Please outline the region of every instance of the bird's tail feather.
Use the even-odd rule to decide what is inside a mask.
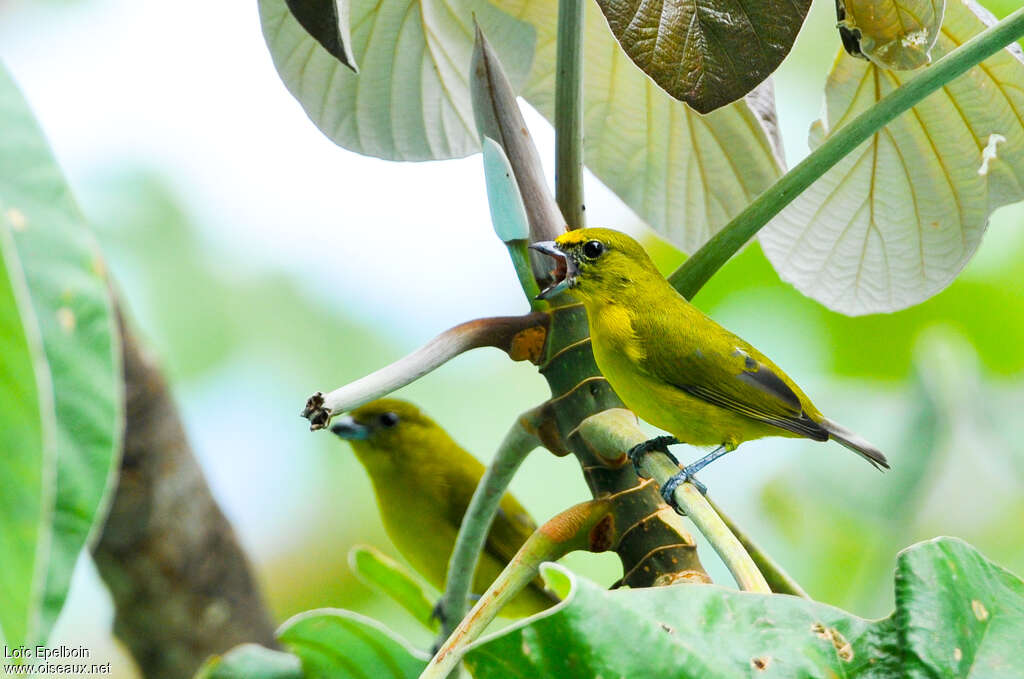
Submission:
[[[867,460],[878,469],[889,469],[890,466],[884,454],[870,443],[858,435],[835,422],[825,418],[819,423],[829,434],[831,438],[838,442],[845,447],[857,453]]]

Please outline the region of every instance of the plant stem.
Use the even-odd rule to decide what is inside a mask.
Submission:
[[[741,589],[749,592],[772,593],[764,577],[740,542],[711,506],[703,495],[689,481],[676,487],[674,498],[677,505],[696,526],[713,547],[727,567]],[[651,477],[661,486],[672,476],[680,470],[664,453],[652,452],[644,456],[641,465],[645,473]]]
[[[501,499],[515,473],[527,455],[539,445],[538,440],[523,425],[523,420],[528,414],[519,418],[507,434],[475,490],[462,521],[455,545],[449,561],[446,588],[439,603],[442,626],[442,640],[450,635],[465,615],[474,572]]]
[[[713,547],[733,575],[740,588],[749,591],[770,593],[771,589],[755,563],[736,537],[711,506],[703,495],[690,483],[686,481],[677,488],[674,496],[678,506],[695,525]],[[624,409],[609,409],[588,418],[581,423],[580,432],[590,447],[607,459],[613,459],[648,438],[636,425],[636,416]],[[643,457],[641,465],[646,475],[654,479],[660,486],[680,469],[664,454],[653,450]]]
[[[434,657],[421,675],[419,679],[438,679],[442,677],[451,677],[470,644],[477,639],[505,605],[529,584],[538,575],[541,564],[546,561],[554,561],[571,552],[582,549],[601,551],[608,549],[607,541],[616,540],[619,536],[612,532],[598,530],[598,524],[609,518],[613,507],[609,501],[597,499],[575,505],[555,516],[532,534],[471,610],[439,647]],[[594,542],[594,535],[599,535],[600,545]]]
[[[807,599],[812,599],[807,593],[791,576],[721,509],[713,500],[707,499],[710,506],[735,536],[757,566],[774,593],[788,594]]]
[[[582,0],[559,0],[558,7],[555,101],[556,163],[555,179],[557,203],[570,229],[585,227],[584,202],[582,177],[583,167],[583,92],[582,73],[584,9]]]
[[[894,119],[917,104],[933,92],[1024,35],[1024,8],[1021,8],[943,57],[912,80],[887,95],[840,129],[756,199],[702,247],[669,277],[669,281],[685,298],[692,298],[720,267],[781,210],[844,157]]]

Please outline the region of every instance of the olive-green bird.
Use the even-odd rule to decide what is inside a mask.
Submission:
[[[357,409],[349,415],[336,418],[330,431],[350,442],[357,457],[370,476],[385,529],[395,546],[412,566],[437,588],[443,590],[449,561],[461,522],[472,495],[484,471],[484,466],[460,446],[437,424],[411,403],[391,398],[374,401]],[[479,595],[484,592],[536,528],[534,520],[511,494],[505,494],[491,528],[474,578],[473,591]],[[516,597],[502,613],[511,617],[530,615],[550,606],[558,600],[537,580]]]
[[[648,450],[667,450],[667,445],[682,442],[699,446],[718,446],[713,452],[684,469],[661,488],[670,505],[675,487],[689,478],[703,491],[704,487],[692,477],[698,470],[745,441],[768,436],[802,437],[820,441],[834,440],[857,453],[878,468],[889,468],[885,455],[861,437],[823,416],[797,385],[766,356],[694,307],[661,275],[641,245],[626,234],[609,229],[589,228],[567,232],[554,241],[536,243],[530,247],[555,258],[554,283],[539,295],[544,299],[567,290],[585,305],[596,364],[627,407],[644,420],[671,433],[673,437],[659,437],[634,448],[629,457],[635,461]]]

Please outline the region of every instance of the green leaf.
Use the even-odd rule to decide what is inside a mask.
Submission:
[[[655,3],[646,3],[639,0],[597,0],[613,33],[628,56],[666,92],[702,113],[706,113],[742,98],[770,75],[790,51],[810,6],[810,0],[759,0],[755,2],[728,0],[665,0]]]
[[[426,666],[429,656],[416,650],[375,621],[355,613],[338,609],[322,609],[302,613],[287,621],[278,632],[278,639],[301,659],[303,669],[308,679],[365,679],[369,677],[384,679],[416,679]]]
[[[196,674],[196,679],[304,679],[305,675],[302,670],[300,661],[296,656],[278,651],[272,650],[256,644],[243,644],[231,650],[222,656],[212,658],[205,663]]]
[[[862,55],[881,67],[896,70],[911,70],[926,65],[931,62],[930,51],[938,36],[945,7],[945,0],[837,0],[838,27],[844,38],[844,45],[851,39],[856,46],[854,55]]]
[[[572,593],[554,614],[532,619],[532,623],[502,631],[476,643],[465,659],[476,679],[516,676],[567,679],[601,676],[671,676],[677,679],[721,679],[743,676],[826,678],[951,677],[1024,677],[1024,663],[1019,658],[1020,629],[1024,629],[1024,582],[986,559],[964,542],[951,538],[940,538],[910,547],[899,555],[896,572],[896,611],[886,619],[870,622],[825,604],[788,596],[745,593],[710,585],[696,585],[609,591],[561,569],[574,583]]]
[[[286,0],[289,10],[303,28],[330,54],[357,73],[358,69],[355,59],[351,51],[351,38],[349,24],[349,0]]]
[[[803,293],[840,312],[855,315],[898,310],[919,303],[944,289],[958,274],[976,250],[995,208],[1024,198],[1024,56],[1014,44],[953,81],[898,118],[849,155],[805,191],[759,233],[764,251],[780,275]],[[815,148],[828,135],[916,74],[890,71],[840,53],[826,86],[826,116],[812,127],[811,140]],[[967,0],[948,4],[941,34],[933,49],[937,57],[946,54],[996,21],[983,9]]]
[[[587,2],[584,33],[584,158],[586,166],[644,221],[682,250],[692,253],[778,177],[783,164],[778,144],[774,142],[774,105],[769,82],[749,97],[703,117],[666,94],[629,60],[610,33],[599,8]],[[556,3],[545,0],[500,0],[498,7],[532,24],[537,30],[537,51],[530,79],[522,95],[549,120],[554,120]]]
[[[1011,573],[988,561],[970,545],[955,538],[940,538],[912,547],[900,554],[896,571],[896,616],[900,647],[904,652],[906,677],[1024,677],[1024,661],[1021,657],[1021,633],[1024,628],[1024,582]]]
[[[263,32],[279,75],[319,129],[340,146],[366,155],[395,160],[425,160],[461,157],[479,150],[480,144],[474,124],[468,81],[470,59],[474,43],[473,20],[474,16],[497,48],[517,87],[525,79],[533,54],[534,34],[529,26],[498,10],[486,0],[356,0],[351,4],[352,53],[362,66],[359,76],[346,69],[306,32],[289,12],[283,0],[259,0]]]
[[[57,428],[56,502],[43,607],[39,627],[39,642],[45,639],[63,605],[75,562],[103,517],[117,460],[123,423],[121,367],[115,321],[103,261],[36,121],[6,70],[0,67],[0,204],[20,214],[20,228],[14,232],[15,245],[24,269],[52,378]]]
[[[846,645],[864,646],[871,624],[830,606],[786,595],[755,595],[708,584],[608,591],[584,579],[567,573],[576,582],[567,603],[556,614],[541,618],[532,623],[478,642],[465,658],[475,679],[486,679],[512,676],[592,679],[597,676],[666,676],[675,679],[731,679],[738,676],[754,676],[759,663],[768,677],[800,677],[851,676],[870,662],[866,653],[849,652]]]
[[[0,449],[3,453],[4,480],[0,485],[0,583],[0,635],[10,647],[24,644],[34,637],[46,570],[46,558],[52,518],[56,434],[52,387],[43,347],[28,291],[9,227],[22,228],[25,216],[15,208],[6,208],[0,201],[0,404]]]
[[[425,588],[411,571],[373,547],[366,545],[357,545],[349,553],[349,563],[352,570],[361,581],[385,594],[401,605],[419,622],[428,629],[434,629],[438,626],[433,614],[433,598],[428,595]]]
[[[588,168],[651,227],[687,253],[696,250],[777,178],[783,163],[774,125],[774,103],[769,82],[742,100],[702,117],[664,92],[634,65],[614,40],[599,9],[588,2],[584,38],[584,160]],[[537,53],[523,96],[549,120],[554,120],[555,47],[556,3],[545,0],[500,0],[498,6],[532,24],[538,30]]]

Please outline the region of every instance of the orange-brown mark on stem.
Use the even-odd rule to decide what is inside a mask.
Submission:
[[[609,513],[599,520],[595,526],[591,529],[589,537],[589,548],[591,552],[602,552],[607,551],[612,548],[615,543],[615,518],[613,514]]]
[[[532,363],[539,364],[543,356],[543,352],[547,334],[546,324],[526,328],[514,334],[511,339],[507,353],[512,360],[517,361],[528,360]]]
[[[601,500],[594,500],[578,504],[560,513],[541,526],[539,530],[544,536],[556,543],[563,544],[580,537],[590,523],[600,520],[609,510],[610,506],[608,502]]]

